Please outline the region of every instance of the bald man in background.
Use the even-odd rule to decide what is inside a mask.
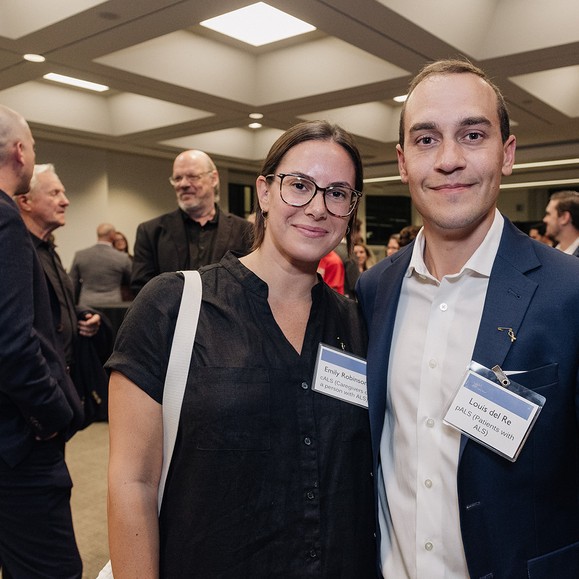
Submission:
[[[51,307],[45,276],[13,197],[28,193],[35,161],[34,140],[26,121],[15,111],[0,105],[0,287],[0,563],[4,579],[34,578],[79,579],[82,574],[82,564],[74,536],[70,506],[71,480],[64,459],[64,444],[84,420],[81,404],[64,366],[64,357],[54,334]]]
[[[178,155],[174,162],[172,175],[169,180],[175,191],[179,209],[140,224],[137,229],[131,283],[131,289],[137,294],[150,279],[161,273],[186,269],[197,269],[202,266],[218,262],[229,249],[243,255],[249,252],[252,241],[252,226],[247,220],[224,211],[217,204],[219,193],[219,177],[215,164],[206,153],[196,150],[188,150]]]
[[[70,272],[71,277],[78,303],[93,306],[103,306],[122,302],[121,286],[126,285],[130,282],[132,264],[128,254],[117,250],[112,246],[116,233],[115,227],[109,223],[100,223],[97,228],[97,244],[88,248],[75,252]]]

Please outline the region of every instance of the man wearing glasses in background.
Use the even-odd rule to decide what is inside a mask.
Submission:
[[[131,283],[131,289],[137,294],[150,279],[161,273],[186,269],[197,269],[205,265],[217,262],[230,250],[246,255],[252,244],[252,225],[244,219],[224,211],[217,204],[219,192],[219,177],[215,164],[207,154],[198,150],[189,150],[179,154],[174,162],[172,175],[169,180],[176,193],[178,209],[143,223],[137,227]]]

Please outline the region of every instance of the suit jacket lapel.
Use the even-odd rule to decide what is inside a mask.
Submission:
[[[211,262],[218,262],[227,251],[230,246],[230,241],[232,225],[230,216],[217,208],[218,216],[218,225],[212,251]]]
[[[174,242],[176,249],[176,265],[175,270],[188,267],[189,261],[189,242],[186,229],[181,210],[177,208],[177,210],[166,215],[166,219],[164,223],[165,232]]]
[[[407,250],[393,256],[391,265],[382,272],[379,281],[376,285],[377,289],[368,321],[369,340],[368,361],[368,396],[374,448],[378,450],[383,426],[387,396],[387,381],[391,343],[402,282],[412,254],[412,249],[410,246]]]
[[[518,231],[510,221],[505,220],[502,238],[492,269],[483,311],[473,354],[473,360],[490,368],[497,364],[502,366],[514,342],[510,338],[507,330],[499,330],[499,328],[511,328],[516,336],[519,332],[526,313],[538,285],[524,274],[530,270],[539,267],[540,263],[527,237]],[[461,454],[468,439],[463,436],[461,442]]]

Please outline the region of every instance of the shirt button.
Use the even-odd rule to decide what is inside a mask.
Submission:
[[[424,482],[425,487],[427,488],[431,488],[433,484],[431,479],[426,479]]]
[[[447,311],[448,307],[449,306],[445,303],[441,303],[439,307],[441,311]]]
[[[426,551],[432,551],[434,548],[434,546],[432,542],[429,541],[425,543],[424,547]]]
[[[435,423],[434,419],[430,418],[428,420],[427,418],[426,425],[427,427],[432,428],[434,427]]]
[[[437,367],[437,360],[435,359],[430,359],[428,365],[429,363],[429,367],[433,369]]]
[[[317,557],[317,553],[316,553],[315,549],[311,549],[309,552],[310,559],[311,558],[315,558]]]
[[[308,491],[306,495],[309,500],[313,500],[315,497],[315,496],[314,492],[310,491]]]
[[[309,445],[307,446],[311,445],[311,441],[312,442],[310,438],[309,437],[305,437],[304,440],[304,444]]]
[[[309,387],[308,383],[306,382],[302,382],[301,385],[302,389],[307,390]]]

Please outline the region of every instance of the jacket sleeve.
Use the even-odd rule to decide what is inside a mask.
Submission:
[[[72,419],[73,412],[55,377],[51,373],[49,363],[43,354],[41,338],[35,329],[36,306],[34,291],[46,291],[44,275],[24,225],[18,213],[3,207],[0,213],[0,269],[2,273],[0,280],[0,395],[4,406],[11,404],[16,407],[36,435],[43,437],[65,429]],[[50,324],[47,330],[52,331]]]

